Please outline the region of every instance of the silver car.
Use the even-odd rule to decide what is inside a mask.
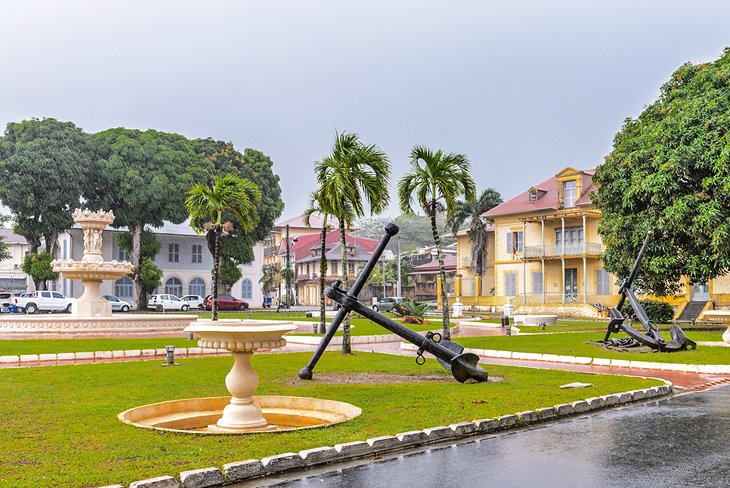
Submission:
[[[131,303],[124,301],[113,295],[104,295],[104,298],[111,303],[112,307],[112,311],[130,312],[131,308]]]
[[[405,302],[407,300],[403,297],[384,297],[372,306],[372,309],[377,312],[378,311],[391,311],[397,303]]]

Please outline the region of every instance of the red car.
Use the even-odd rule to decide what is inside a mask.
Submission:
[[[218,310],[246,310],[249,308],[249,304],[242,300],[236,298],[230,295],[222,294],[218,296]],[[205,298],[204,304],[205,310],[212,310],[213,296],[209,294],[209,296]]]

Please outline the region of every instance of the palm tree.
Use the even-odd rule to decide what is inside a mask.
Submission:
[[[330,154],[315,164],[315,171],[319,185],[318,191],[325,201],[333,203],[329,213],[339,221],[342,272],[341,278],[344,288],[348,289],[347,250],[346,233],[355,219],[365,217],[366,203],[372,216],[386,209],[389,203],[388,185],[390,176],[390,165],[387,155],[375,145],[362,143],[356,133],[337,133],[336,137]],[[347,316],[343,322],[343,334],[342,353],[351,354],[349,319]]]
[[[488,223],[480,216],[503,202],[499,192],[491,187],[482,191],[479,196],[470,200],[457,201],[457,208],[447,223],[454,236],[467,221],[470,225],[467,234],[472,245],[471,256],[471,267],[475,275],[482,276],[485,270],[487,253],[487,235],[486,231]]]
[[[424,146],[415,146],[411,152],[411,171],[401,178],[398,184],[399,207],[403,213],[413,214],[414,199],[423,211],[430,217],[433,237],[437,250],[437,256],[439,263],[439,274],[441,281],[441,304],[443,312],[443,339],[450,339],[449,314],[445,286],[445,273],[441,239],[437,230],[436,217],[439,212],[446,210],[448,220],[456,211],[458,198],[463,196],[467,200],[473,199],[476,192],[476,185],[470,174],[470,164],[465,154],[445,153],[440,150],[434,152]]]
[[[249,180],[241,178],[233,174],[227,174],[221,177],[214,177],[210,186],[198,183],[188,192],[188,196],[185,202],[186,208],[191,218],[191,223],[194,229],[199,232],[207,232],[208,238],[214,240],[213,294],[212,315],[212,320],[216,321],[218,317],[218,287],[220,268],[220,246],[221,236],[233,230],[233,224],[229,222],[223,222],[223,213],[229,211],[238,219],[243,232],[251,232],[259,220],[257,208],[261,200],[260,192],[257,186]]]
[[[332,206],[324,197],[320,189],[311,193],[308,205],[304,212],[304,222],[306,226],[311,227],[310,219],[313,214],[321,214],[323,221],[320,237],[321,241],[320,246],[320,271],[319,275],[320,293],[320,320],[319,333],[325,334],[326,325],[325,302],[324,289],[326,285],[327,264],[326,251],[326,237],[329,229],[328,220],[329,215],[333,213]]]
[[[262,275],[258,282],[262,285],[262,290],[265,296],[281,284],[281,280],[280,269],[278,265],[273,263],[271,264],[264,264],[262,267]]]

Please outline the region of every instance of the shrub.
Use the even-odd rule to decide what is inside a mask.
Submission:
[[[664,302],[653,300],[640,300],[640,303],[650,320],[655,323],[666,323],[671,322],[674,316],[674,310],[672,306]],[[637,318],[633,310],[627,300],[622,309],[621,312],[623,316],[633,321]]]
[[[412,299],[407,300],[409,301],[396,303],[393,309],[393,313],[404,318],[403,322],[407,324],[415,324],[422,325],[426,323],[424,316],[425,313],[428,308],[428,304],[418,304]]]

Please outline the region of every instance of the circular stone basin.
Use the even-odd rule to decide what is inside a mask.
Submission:
[[[213,397],[176,400],[151,404],[133,408],[119,414],[118,418],[123,422],[139,427],[174,432],[198,434],[223,435],[250,434],[265,432],[280,432],[329,426],[350,420],[359,416],[363,412],[360,408],[347,403],[315,398],[283,396],[255,396],[254,401],[261,409],[262,413],[268,424],[265,429],[231,432],[210,429],[223,414],[223,410],[231,401],[231,397]]]

